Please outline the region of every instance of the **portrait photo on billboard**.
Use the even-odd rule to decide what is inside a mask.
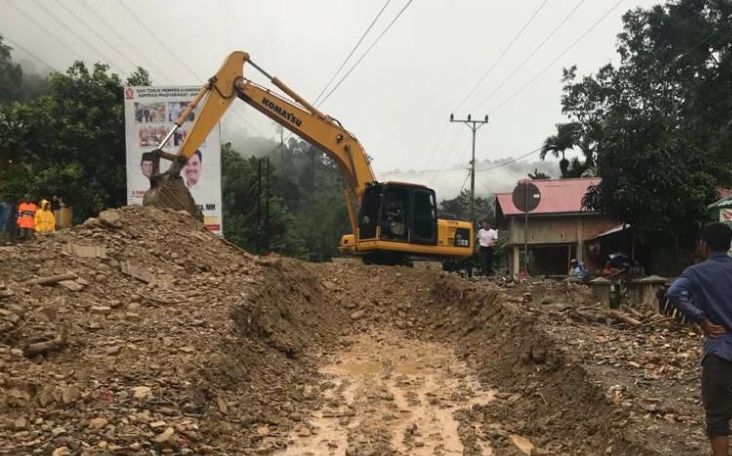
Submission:
[[[142,174],[146,179],[150,179],[152,177],[153,169],[153,152],[143,152],[141,155],[140,165],[140,169]]]
[[[190,189],[196,186],[201,180],[203,173],[203,155],[200,149],[193,154],[183,167],[181,171],[181,176],[183,177],[186,187]]]

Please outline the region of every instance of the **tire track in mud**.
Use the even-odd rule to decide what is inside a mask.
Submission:
[[[288,447],[278,455],[463,455],[465,448],[458,430],[460,424],[453,414],[458,410],[487,404],[493,399],[494,393],[481,387],[475,374],[446,345],[409,339],[394,331],[380,331],[347,337],[345,343],[350,347],[333,355],[332,362],[320,369],[327,379],[320,387],[325,405],[314,412],[308,422],[293,429],[288,438]],[[493,455],[492,449],[486,441],[472,441],[470,454]]]

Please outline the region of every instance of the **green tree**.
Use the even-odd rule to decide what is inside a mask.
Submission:
[[[537,168],[532,172],[528,173],[528,177],[533,180],[543,180],[552,179],[550,178],[552,177],[545,173],[540,171],[539,172]]]
[[[0,106],[0,162],[9,164],[0,168],[0,192],[13,199],[29,191],[35,198],[59,197],[74,207],[75,218],[79,221],[95,214],[107,207],[116,207],[126,204],[126,189],[123,102],[123,81],[115,74],[110,74],[106,65],[96,64],[91,71],[82,62],[75,62],[65,74],[53,73],[50,79],[50,94]]]
[[[439,210],[440,216],[466,220],[470,218],[470,191],[464,188],[455,198],[441,201]],[[493,222],[495,217],[493,206],[493,198],[476,197],[474,200],[475,216],[477,221],[487,220]]]
[[[17,99],[21,93],[22,73],[20,65],[12,61],[11,54],[11,47],[3,43],[3,38],[0,34],[0,104],[6,103]]]
[[[152,82],[148,71],[141,67],[137,67],[135,71],[129,75],[127,79],[126,84],[132,86],[151,86]]]
[[[715,199],[717,187],[730,185],[730,140],[732,133],[732,4],[724,0],[680,0],[646,10],[638,8],[623,15],[624,31],[619,36],[617,49],[620,56],[619,66],[605,65],[596,74],[577,78],[575,67],[565,70],[562,103],[564,113],[580,126],[580,139],[585,136],[587,147],[595,151],[597,172],[603,181],[585,197],[585,205],[633,225],[637,235],[648,238],[663,234],[691,239],[690,233],[705,219],[704,206]]]
[[[259,253],[265,250],[265,238],[269,243],[269,250],[282,252],[287,250],[287,231],[292,222],[292,217],[287,211],[282,199],[276,190],[272,192],[269,204],[269,214],[268,231],[264,234],[265,222],[265,178],[260,182],[258,157],[244,158],[232,148],[231,143],[222,145],[222,184],[224,219],[224,233],[226,238],[248,251]],[[276,172],[270,179],[271,188],[278,188]]]
[[[226,144],[222,150],[222,171],[224,202],[224,227],[226,237],[247,250],[255,251],[258,245],[263,251],[265,235],[262,231],[264,223],[264,189],[258,194],[258,162],[265,157],[271,157],[269,243],[269,250],[311,261],[326,261],[337,255],[340,237],[351,230],[342,193],[343,183],[336,165],[322,153],[308,143],[293,138],[283,147],[276,143],[259,144],[260,155],[245,158]],[[263,203],[257,217],[257,198]],[[288,172],[281,171],[281,163],[286,163]]]
[[[540,153],[540,157],[543,161],[549,153],[557,158],[561,158],[559,163],[562,177],[569,177],[569,166],[570,162],[566,157],[566,152],[574,147],[577,141],[576,136],[577,125],[574,123],[556,124],[557,133],[546,138],[542,146]]]

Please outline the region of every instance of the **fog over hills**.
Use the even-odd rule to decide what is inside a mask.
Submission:
[[[528,177],[528,173],[533,173],[535,169],[553,177],[557,177],[558,167],[556,160],[549,159],[542,161],[537,158],[517,161],[509,158],[494,161],[490,160],[478,161],[476,168],[475,189],[477,196],[486,196],[496,193],[512,191],[517,181]],[[436,192],[439,200],[454,198],[461,190],[471,188],[467,166],[461,167],[456,166],[454,169],[437,171],[399,170],[377,173],[377,178],[382,181],[402,181],[422,184],[433,188]]]

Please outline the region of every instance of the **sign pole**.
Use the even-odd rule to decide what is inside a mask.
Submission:
[[[528,219],[529,207],[528,203],[529,187],[527,181],[524,185],[524,270],[528,277]]]
[[[524,181],[517,184],[512,194],[512,201],[517,210],[524,213],[524,272],[528,275],[529,260],[528,243],[528,214],[539,206],[541,195],[538,187],[529,181]]]

